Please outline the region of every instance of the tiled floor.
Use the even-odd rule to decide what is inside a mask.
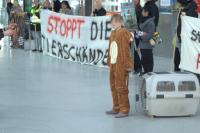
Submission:
[[[134,94],[136,87],[136,80],[132,77],[130,80],[130,98],[132,111],[130,117],[125,119],[117,119],[105,115],[104,111],[111,108],[111,99],[108,82],[108,73],[107,69],[84,65],[56,59],[39,53],[26,52],[22,50],[12,50],[5,46],[0,52],[0,133],[200,133],[200,112],[198,112],[197,116],[180,118],[157,118],[155,119],[147,117],[138,111],[138,107],[134,103]],[[156,58],[156,70],[170,70],[170,59],[161,58]]]

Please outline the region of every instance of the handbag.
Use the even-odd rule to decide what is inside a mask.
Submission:
[[[151,46],[159,45],[163,42],[161,37],[159,33],[160,32],[154,32],[153,38],[151,40],[150,38],[150,42],[149,40]]]

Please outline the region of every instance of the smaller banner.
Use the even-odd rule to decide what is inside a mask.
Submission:
[[[180,19],[182,19],[182,26],[181,37],[182,41],[181,50],[181,59],[180,68],[184,70],[190,71],[194,73],[200,74],[200,19],[196,18],[188,17],[189,16],[184,16]]]

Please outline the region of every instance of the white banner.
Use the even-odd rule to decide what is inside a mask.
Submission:
[[[182,24],[181,37],[182,41],[181,48],[181,62],[180,67],[181,69],[189,71],[200,74],[200,19],[196,18],[188,17],[189,16],[185,16],[183,17],[182,18]]]
[[[82,63],[84,64],[88,64],[102,66],[107,66],[107,53],[109,38],[111,32],[111,28],[110,17],[91,17],[73,16],[56,13],[46,10],[41,11],[41,21],[42,39],[43,49],[45,54],[59,58]]]

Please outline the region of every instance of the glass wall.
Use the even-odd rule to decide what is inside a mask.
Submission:
[[[0,0],[0,25],[6,25],[7,23],[7,19],[8,21],[7,17],[8,19],[6,9],[6,0]]]

